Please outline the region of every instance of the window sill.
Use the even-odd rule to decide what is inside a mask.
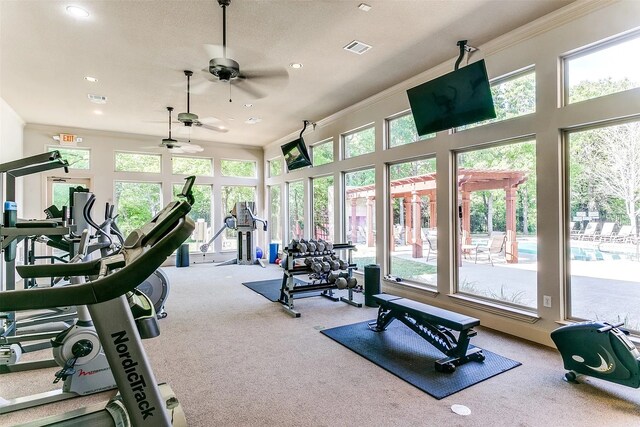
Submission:
[[[465,306],[505,317],[523,322],[532,324],[537,322],[540,318],[537,314],[523,309],[519,309],[514,307],[510,307],[463,295],[457,294],[449,294],[448,296],[453,299],[459,304]]]
[[[383,278],[382,283],[386,286],[390,288],[394,288],[400,290],[408,290],[428,296],[435,297],[439,294],[435,288],[431,288],[411,282],[403,281],[399,282],[394,280],[390,280],[387,278]]]

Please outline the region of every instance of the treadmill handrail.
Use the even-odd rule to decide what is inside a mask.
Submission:
[[[134,289],[155,271],[173,251],[179,247],[191,234],[195,227],[193,220],[186,216],[190,207],[186,202],[181,202],[183,214],[173,228],[147,250],[131,260],[127,259],[126,265],[113,273],[84,284],[68,285],[63,287],[37,288],[0,292],[0,311],[14,311],[34,309],[41,309],[59,306],[96,304],[116,298]],[[141,247],[133,250],[142,250]]]

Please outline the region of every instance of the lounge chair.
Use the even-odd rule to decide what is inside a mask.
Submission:
[[[599,224],[596,222],[588,222],[584,230],[578,237],[579,240],[594,240],[598,227]]]
[[[635,239],[635,227],[628,225],[623,225],[620,229],[616,235],[611,237],[611,242],[618,243],[634,243]]]
[[[496,255],[500,255],[504,256],[506,237],[505,233],[492,233],[486,245],[482,245],[478,244],[469,252],[475,255],[474,263],[477,263],[479,253],[480,254],[486,254],[490,263],[493,267],[493,259]]]
[[[602,225],[602,227],[600,233],[594,236],[594,240],[597,240],[602,242],[606,241],[610,241],[613,235],[613,231],[615,227],[615,223],[613,222],[607,222]]]

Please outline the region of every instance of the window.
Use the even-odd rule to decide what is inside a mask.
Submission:
[[[257,176],[256,169],[256,165],[255,161],[229,160],[221,159],[221,174],[224,176],[234,177],[249,178],[254,178]]]
[[[364,272],[364,265],[376,263],[375,236],[375,170],[372,168],[358,171],[345,173],[344,179],[345,223],[344,236],[346,241],[351,241],[356,245],[357,251],[353,252],[353,260],[358,266],[360,272]]]
[[[159,212],[162,207],[162,187],[160,183],[116,181],[114,187],[115,193],[114,202],[118,216],[117,220],[117,225],[125,237],[132,231],[148,222],[153,216]]]
[[[333,161],[333,140],[329,138],[329,140],[321,142],[312,146],[311,151],[312,162],[313,166],[318,166],[334,162]]]
[[[212,185],[207,185],[195,184],[192,189],[193,196],[195,201],[188,215],[195,223],[195,229],[191,236],[185,241],[189,246],[190,252],[199,252],[202,244],[207,243],[216,231],[216,227],[212,223]],[[174,196],[180,193],[184,184],[173,184],[173,194]],[[209,249],[210,251],[214,248],[212,244]]]
[[[157,173],[161,173],[161,155],[123,152],[115,152],[115,171],[124,172],[134,172]]]
[[[536,112],[536,81],[535,70],[530,70],[515,73],[504,78],[499,79],[491,83],[491,90],[496,114],[496,118],[482,121],[459,127],[457,130],[464,130],[532,113]]]
[[[269,220],[268,224],[270,241],[274,243],[282,243],[282,232],[281,228],[282,218],[281,204],[282,206],[281,193],[281,187],[278,185],[274,186],[269,186]]]
[[[269,176],[272,177],[278,176],[282,174],[283,166],[283,159],[280,157],[277,158],[269,161]]]
[[[437,266],[436,203],[436,165],[435,158],[390,165],[389,170],[390,185],[389,192],[392,202],[390,250],[390,274],[395,277],[414,282],[436,286],[437,282],[436,273]]]
[[[213,176],[213,163],[211,158],[193,157],[172,156],[172,173],[176,175],[185,175],[208,176]]]
[[[564,58],[565,92],[565,103],[569,104],[640,87],[640,69],[637,62],[637,57],[634,53],[640,51],[640,35],[636,34],[632,37],[614,41]]]
[[[75,169],[86,170],[90,169],[90,150],[86,149],[75,148],[55,147],[49,147],[48,150],[50,152],[55,151],[59,151],[63,159],[67,161],[70,169]]]
[[[459,153],[456,155],[458,184],[456,212],[460,212],[458,240],[458,292],[473,295],[502,303],[529,308],[537,308],[537,251],[536,228],[537,221],[536,188],[536,150],[535,141],[524,141]]]
[[[388,144],[389,148],[404,145],[423,140],[435,137],[437,133],[433,133],[420,137],[417,133],[413,116],[410,112],[400,116],[387,120],[388,128]]]
[[[333,242],[334,236],[334,180],[333,176],[327,176],[312,179],[312,198],[313,208],[312,213],[313,233],[313,237],[317,239],[322,239]]]
[[[367,128],[343,135],[344,158],[349,158],[371,153],[375,151],[375,130],[373,126]]]
[[[247,186],[221,186],[222,200],[222,204],[223,210],[222,215],[222,219],[230,215],[230,213],[235,207],[237,202],[245,202],[256,201],[256,188]],[[229,229],[226,229],[224,233],[221,235],[222,241],[222,251],[233,251],[237,250],[237,231]],[[222,226],[222,221],[220,221],[220,226]]]
[[[568,196],[568,200],[569,256],[570,275],[569,280],[569,313],[572,318],[617,322],[625,322],[625,327],[640,333],[640,307],[637,300],[638,279],[640,275],[640,243],[638,237],[640,206],[640,120],[627,123],[571,132],[567,135]]]
[[[304,186],[302,181],[288,182],[288,198],[289,216],[288,220],[289,240],[294,239],[299,239],[304,238]]]

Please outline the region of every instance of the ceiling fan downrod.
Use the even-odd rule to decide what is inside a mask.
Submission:
[[[223,11],[223,58],[226,58],[226,7],[230,5],[231,0],[218,0],[219,5],[222,7]]]

